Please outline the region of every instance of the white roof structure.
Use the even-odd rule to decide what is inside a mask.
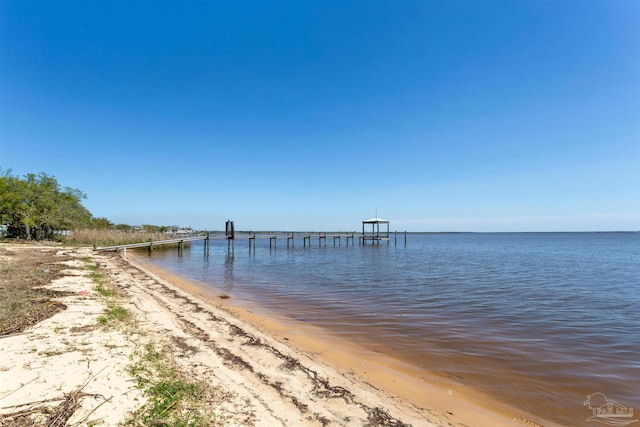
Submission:
[[[377,224],[385,223],[389,223],[389,220],[384,219],[380,218],[372,218],[361,221],[364,223]]]

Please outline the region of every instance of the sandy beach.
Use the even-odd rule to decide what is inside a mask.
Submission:
[[[232,302],[202,295],[196,287],[160,271],[150,269],[130,255],[125,259],[121,253],[99,253],[87,248],[50,247],[0,244],[5,252],[54,250],[65,266],[64,275],[48,284],[49,289],[67,291],[60,300],[67,308],[21,333],[0,337],[0,426],[2,417],[62,399],[74,393],[81,399],[78,408],[64,425],[122,425],[146,400],[127,370],[135,354],[149,341],[170,347],[172,357],[179,369],[211,385],[219,396],[212,404],[216,413],[216,425],[243,426],[506,426],[538,425],[528,417],[497,406],[485,405],[469,391],[438,381],[417,380],[410,370],[395,366],[391,360],[369,359],[347,347],[337,348],[308,338],[303,330],[296,330],[275,319],[269,319],[232,306]],[[105,303],[84,267],[88,260],[99,265],[101,271],[123,296],[122,304],[134,320],[125,327],[103,328],[96,319],[105,312]],[[12,263],[11,255],[2,255],[0,263]]]

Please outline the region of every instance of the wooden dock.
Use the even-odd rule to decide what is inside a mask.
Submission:
[[[160,240],[156,241],[151,240],[144,242],[129,244],[118,245],[102,247],[94,247],[94,250],[101,251],[116,251],[122,249],[136,248],[147,247],[151,247],[155,245],[174,244],[180,245],[181,243],[200,240],[204,240],[208,239],[208,236],[204,236],[200,235],[200,236],[183,237],[164,240]]]
[[[138,243],[119,245],[100,247],[93,247],[97,251],[116,251],[129,249],[146,247],[151,251],[154,246],[170,244],[177,244],[180,251],[183,249],[185,242],[197,241],[201,240],[205,241],[205,250],[209,251],[209,245],[211,240],[227,240],[229,247],[233,246],[236,240],[247,240],[250,249],[255,249],[257,239],[269,239],[269,247],[276,249],[278,241],[286,241],[286,248],[295,247],[295,242],[302,240],[303,247],[311,247],[314,240],[317,241],[318,247],[327,246],[327,240],[332,241],[334,246],[341,246],[343,239],[347,245],[354,245],[357,238],[360,245],[364,245],[368,243],[377,244],[381,242],[390,242],[390,238],[369,234],[343,233],[303,232],[279,232],[269,233],[265,232],[257,233],[238,232],[230,236],[217,232],[193,236],[175,237],[170,239],[153,241],[153,240]],[[404,243],[406,246],[406,232],[404,232]],[[395,241],[397,246],[397,231]]]

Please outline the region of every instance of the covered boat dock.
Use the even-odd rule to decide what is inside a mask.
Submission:
[[[385,241],[389,242],[389,220],[384,219],[376,217],[368,219],[362,221],[362,234],[360,238],[362,243],[362,244],[366,244],[369,240],[372,244],[380,244],[381,241]],[[382,231],[380,225],[383,225]],[[386,231],[384,226],[386,224]]]

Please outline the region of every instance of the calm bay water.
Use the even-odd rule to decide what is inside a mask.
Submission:
[[[277,249],[269,249],[269,239],[259,241],[255,252],[249,251],[247,240],[237,240],[233,253],[228,253],[226,241],[215,241],[207,258],[201,241],[194,244],[179,257],[175,251],[153,251],[150,262],[215,292],[227,294],[237,300],[249,300],[296,320],[323,327],[376,351],[382,351],[420,368],[481,389],[500,400],[544,418],[568,425],[591,425],[584,420],[592,413],[582,404],[588,394],[600,392],[628,407],[640,408],[640,233],[466,233],[458,234],[409,234],[406,247],[399,235],[397,245],[347,245],[333,246],[331,239],[321,248],[315,239],[310,248],[297,239],[295,249],[287,249],[283,240]]]

